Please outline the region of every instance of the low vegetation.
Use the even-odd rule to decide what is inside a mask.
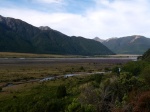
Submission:
[[[150,112],[150,65],[149,61],[141,60],[139,61],[135,61],[124,64],[124,65],[120,64],[108,66],[101,68],[99,63],[98,66],[94,64],[90,64],[86,67],[83,63],[81,64],[77,64],[67,67],[67,64],[63,64],[63,69],[68,70],[67,73],[71,73],[71,69],[73,73],[78,69],[81,73],[86,72],[94,69],[95,71],[99,69],[107,71],[106,73],[102,74],[82,75],[71,77],[59,78],[48,81],[42,82],[35,82],[25,83],[18,85],[5,87],[1,90],[0,95],[0,111],[3,112],[38,112],[80,112]],[[57,69],[61,69],[60,64]],[[62,72],[61,70],[58,72]]]
[[[22,53],[8,52],[0,52],[0,58],[72,58],[81,57],[83,56],[73,55],[62,55],[48,54],[37,54],[33,53],[35,54],[31,53]]]
[[[150,49],[146,51],[142,57],[143,60],[150,61]]]

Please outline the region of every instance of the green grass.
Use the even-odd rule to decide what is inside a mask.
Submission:
[[[73,100],[75,98],[78,96],[79,96],[80,92],[81,91],[80,86],[86,83],[91,80],[91,76],[89,75],[87,76],[72,77],[65,79],[58,79],[54,81],[50,81],[42,83],[39,82],[26,84],[18,85],[17,85],[14,87],[8,87],[3,89],[3,92],[0,92],[0,110],[1,112],[5,112],[9,110],[9,112],[11,112],[18,111],[16,112],[25,111],[32,112],[41,111],[45,110],[46,112],[49,111],[64,111],[67,107]],[[59,85],[64,85],[67,89],[67,96],[63,98],[57,98],[56,93],[57,89]]]
[[[87,58],[87,56],[77,55],[66,55],[52,54],[40,54],[26,53],[22,53],[8,52],[0,52],[0,58]],[[115,55],[96,55],[90,56],[88,57],[92,57],[95,58],[93,57],[98,58],[96,57],[105,58],[121,58],[136,57],[140,56],[142,55],[138,55],[124,54],[119,54]]]
[[[108,68],[113,65],[107,64],[103,64],[97,63],[99,64],[91,63],[51,63],[53,64],[49,63],[51,64],[28,64],[24,65],[20,64],[12,64],[0,65],[0,83],[5,82],[17,82],[23,80],[28,80],[33,79],[46,77],[50,76],[63,75],[73,73],[87,72],[91,72],[104,71],[105,68]]]

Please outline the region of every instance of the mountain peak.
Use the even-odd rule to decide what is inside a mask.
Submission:
[[[143,36],[138,35],[134,35],[132,40],[129,42],[132,43],[136,40],[140,38],[143,38]]]
[[[4,17],[0,15],[0,22],[2,22],[6,19]]]
[[[39,29],[42,30],[51,30],[51,28],[47,26],[40,26]]]
[[[98,38],[100,37],[95,37],[94,40],[100,42],[106,41],[105,40]]]
[[[104,41],[106,41],[107,42],[111,40],[118,39],[117,37],[114,37],[110,38]]]

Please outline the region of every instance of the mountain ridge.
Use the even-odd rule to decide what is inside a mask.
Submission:
[[[25,22],[21,20],[8,17],[6,17],[0,16],[0,52],[13,52],[32,53],[38,53],[57,54],[62,54],[81,55],[106,55],[115,54],[105,46],[102,44],[91,39],[87,39],[82,37],[70,37],[56,30],[54,30],[48,27],[49,26],[36,27]]]
[[[150,38],[147,38],[143,36],[139,35],[131,35],[133,36],[129,36],[117,38],[111,38],[103,41],[102,43],[109,48],[109,49],[118,54],[142,54],[147,51],[148,48],[149,50],[150,46]]]

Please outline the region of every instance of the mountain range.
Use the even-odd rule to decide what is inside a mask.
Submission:
[[[150,47],[150,38],[147,38],[143,36],[137,35],[132,35],[134,36],[129,36],[117,38],[110,38],[106,40],[102,40],[99,38],[98,37],[94,38],[94,40],[98,41],[102,43],[106,46],[111,50],[117,54],[142,54],[147,51]]]
[[[88,39],[81,37],[72,36],[72,37],[66,35],[58,31],[52,29],[47,26],[36,27],[21,20],[8,17],[6,17],[0,16],[0,52],[13,52],[32,53],[36,53],[55,54],[60,54],[79,55],[108,55],[115,54],[104,45],[103,44],[92,39]]]

